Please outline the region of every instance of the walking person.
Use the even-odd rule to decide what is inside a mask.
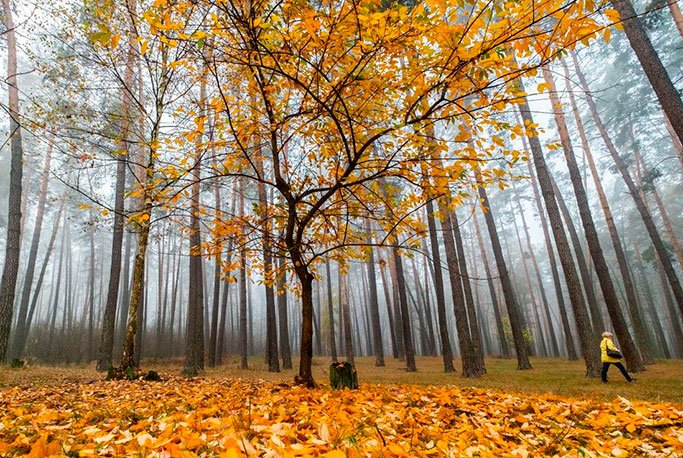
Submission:
[[[628,373],[626,369],[620,361],[622,357],[621,353],[614,344],[612,340],[613,336],[611,332],[606,331],[601,334],[603,338],[600,345],[602,366],[601,378],[603,383],[608,383],[607,376],[608,370],[611,364],[615,365],[621,372],[627,381],[630,382],[636,381]]]

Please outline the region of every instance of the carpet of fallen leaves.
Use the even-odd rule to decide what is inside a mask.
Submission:
[[[232,457],[248,456],[281,457],[324,456],[330,458],[365,456],[388,457],[449,456],[683,456],[683,411],[681,405],[632,402],[622,397],[607,403],[545,395],[514,395],[492,390],[403,385],[362,385],[360,391],[334,391],[326,387],[312,389],[266,382],[169,377],[161,382],[117,382],[67,383],[46,387],[0,389],[0,456],[132,456],[181,457],[209,456]]]

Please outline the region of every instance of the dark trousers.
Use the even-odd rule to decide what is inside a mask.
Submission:
[[[607,362],[603,362],[602,370],[601,373],[601,377],[603,382],[607,382],[607,375],[610,364],[615,365],[621,372],[627,381],[631,381],[632,380],[626,369],[621,362],[611,363]]]

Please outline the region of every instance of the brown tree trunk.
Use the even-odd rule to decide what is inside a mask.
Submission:
[[[289,323],[287,307],[287,289],[286,274],[284,271],[285,258],[282,256],[278,256],[278,269],[281,273],[277,281],[277,288],[278,294],[277,298],[279,330],[280,354],[282,358],[282,365],[284,369],[292,369],[292,361],[291,350],[289,340],[289,332],[288,323]]]
[[[567,64],[562,61],[565,73],[566,82],[572,108],[586,158],[590,169],[612,242],[627,298],[627,302],[637,341],[644,363],[649,364],[655,363],[651,352],[650,340],[641,317],[632,277],[627,262],[620,237],[597,169],[578,109],[573,92],[570,86]]]
[[[344,333],[344,345],[346,360],[353,365],[355,364],[354,357],[353,335],[352,333],[350,307],[350,297],[348,289],[348,273],[346,272],[342,273],[342,268],[340,264],[339,268],[340,272],[339,281],[340,301],[340,305],[342,312],[342,318]]]
[[[557,336],[555,331],[545,288],[538,264],[537,258],[531,243],[531,239],[528,228],[525,215],[520,202],[521,198],[517,198],[516,201],[518,210],[522,220],[522,226],[525,237],[526,244],[535,274],[538,285],[544,312],[544,316],[547,323],[551,349],[553,356],[560,356]],[[551,245],[551,249],[548,256],[552,256],[554,262],[554,256]]]
[[[479,377],[485,373],[485,367],[482,367],[481,360],[477,355],[470,335],[464,293],[462,289],[462,283],[460,279],[455,244],[452,235],[452,222],[450,217],[450,213],[444,203],[440,202],[440,211],[444,218],[442,224],[444,245],[451,288],[457,334],[460,349],[462,364],[462,377]]]
[[[555,290],[558,307],[560,315],[567,354],[569,360],[574,360],[578,359],[572,335],[572,332],[564,299],[561,282],[554,251],[549,232],[548,223],[541,199],[541,195],[539,191],[536,176],[533,171],[532,165],[532,161],[527,161],[527,165],[531,181],[531,186],[534,194],[534,198],[540,221],[550,265],[551,273]],[[522,138],[525,150],[530,151],[525,136]]]
[[[406,370],[409,372],[414,372],[417,370],[415,360],[415,351],[413,342],[412,331],[406,288],[406,283],[403,270],[402,260],[397,246],[394,246],[392,250],[393,257],[392,257],[396,273],[396,285],[399,296],[399,304],[401,319],[401,328],[403,340],[403,346],[406,364]]]
[[[667,0],[667,2],[670,12],[678,30],[683,39],[683,15],[679,6],[678,5],[678,0]]]
[[[585,235],[601,288],[604,300],[627,364],[630,371],[643,371],[644,367],[638,351],[632,338],[622,311],[613,282],[610,276],[609,269],[601,247],[598,234],[596,230],[579,168],[574,153],[565,118],[552,76],[548,67],[544,66],[542,70],[545,81],[550,85],[549,97],[553,106],[554,115],[566,161],[568,166],[570,178],[573,186]]]
[[[13,309],[19,265],[21,238],[21,218],[23,155],[21,123],[21,119],[17,81],[17,51],[15,29],[10,0],[2,0],[7,41],[8,64],[7,69],[9,129],[11,157],[10,162],[10,180],[9,187],[7,233],[3,273],[0,285],[0,362],[4,361],[9,348],[9,339],[13,316]]]
[[[329,259],[326,259],[327,300],[327,304],[329,325],[329,339],[331,358],[333,362],[337,362],[337,352],[335,332],[334,321],[334,312],[331,275]]]
[[[645,203],[640,194],[638,189],[631,176],[626,165],[619,155],[600,117],[584,76],[580,69],[576,55],[571,53],[576,73],[579,79],[582,89],[585,93],[590,111],[608,151],[627,186],[656,251],[661,260],[663,269],[668,280],[676,302],[683,315],[683,290],[673,265],[670,260],[664,243]],[[683,130],[683,117],[678,120],[678,128]],[[627,0],[619,0],[620,5]],[[670,118],[673,124],[675,118]]]
[[[498,297],[494,283],[494,279],[490,267],[487,254],[485,249],[482,235],[478,220],[476,213],[473,217],[477,240],[481,254],[482,260],[484,267],[488,287],[491,298],[493,311],[494,311],[494,318],[496,322],[496,327],[500,343],[502,355],[506,358],[510,358],[511,356],[510,350],[508,345],[503,326]]]
[[[400,355],[398,348],[397,338],[395,330],[395,322],[393,314],[393,307],[390,293],[389,292],[390,287],[385,272],[385,268],[386,262],[382,259],[380,259],[380,264],[379,268],[382,281],[386,307],[389,320],[389,327],[392,349],[392,355],[394,359],[398,359]]]
[[[478,186],[478,193],[483,207],[485,220],[491,242],[499,276],[503,290],[507,309],[513,336],[514,345],[518,364],[517,369],[522,370],[531,369],[527,347],[523,334],[525,326],[521,311],[518,305],[507,268],[500,243],[492,212],[486,192],[482,186]]]
[[[41,174],[38,200],[33,233],[26,270],[17,320],[14,336],[14,346],[9,359],[20,358],[23,352],[25,341],[29,331],[28,327],[27,318],[34,276],[35,272],[36,260],[39,247],[46,202],[51,160],[52,146],[50,142],[46,155],[44,168]]]
[[[555,240],[557,250],[564,273],[571,304],[573,309],[576,323],[578,329],[581,352],[586,364],[586,372],[587,376],[597,377],[600,371],[597,340],[591,325],[578,276],[571,253],[568,240],[564,230],[549,171],[546,164],[540,142],[536,132],[532,132],[529,139],[531,151],[538,181],[545,204],[548,216]],[[520,104],[520,112],[525,126],[534,125],[534,120],[525,97]],[[520,89],[524,91],[523,85],[520,80]]]
[[[512,202],[510,202],[510,208],[513,226],[520,254],[520,260],[524,274],[525,283],[529,292],[531,308],[534,316],[534,320],[536,325],[536,329],[533,335],[534,337],[534,343],[536,343],[540,349],[540,355],[544,356],[548,356],[548,350],[545,339],[544,331],[544,327],[538,310],[539,306],[533,287],[528,267],[525,259],[527,256],[523,247],[518,225],[516,220],[516,216],[512,207]],[[529,324],[529,328],[531,328],[531,324]],[[516,199],[518,204],[520,202]]]
[[[116,311],[118,300],[121,271],[121,260],[124,231],[124,197],[126,185],[126,175],[127,159],[130,153],[128,138],[130,126],[130,112],[132,105],[130,92],[135,84],[133,83],[136,45],[134,31],[131,24],[127,35],[127,54],[126,67],[123,78],[123,86],[120,91],[122,103],[121,116],[123,123],[121,130],[122,134],[119,149],[127,154],[117,154],[117,166],[115,188],[114,217],[109,279],[100,340],[96,370],[101,371],[108,371],[112,366],[115,327],[116,321]],[[132,15],[136,13],[136,0],[128,0],[128,8]]]
[[[368,258],[366,263],[369,291],[369,306],[373,343],[373,349],[375,357],[375,366],[381,367],[385,366],[379,307],[377,285],[375,265],[374,252],[372,245],[372,237],[370,223],[368,220],[366,229],[368,248]]]
[[[438,324],[444,370],[445,373],[455,372],[452,349],[449,336],[445,302],[445,295],[441,262],[440,250],[434,214],[433,201],[430,199],[427,203],[427,219],[430,238],[431,253],[431,257],[433,265],[433,274],[436,296]]]
[[[461,280],[466,303],[469,329],[476,357],[480,360],[480,364],[485,373],[484,357],[479,326],[470,280],[462,238],[456,211],[451,211],[451,221],[452,233],[455,243],[458,262],[459,276]],[[448,232],[443,235],[448,236]]]
[[[636,13],[630,0],[612,0],[612,4],[619,13],[626,35],[663,109],[671,123],[679,140],[683,143],[683,103],[679,94],[646,33]]]
[[[605,329],[604,322],[593,283],[593,279],[590,268],[590,259],[586,259],[578,232],[573,222],[573,217],[567,206],[564,198],[561,193],[553,176],[549,175],[557,199],[558,205],[571,240],[583,286],[588,304],[588,308],[592,323],[593,329]]]

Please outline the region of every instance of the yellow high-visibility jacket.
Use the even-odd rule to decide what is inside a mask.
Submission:
[[[609,357],[607,354],[607,348],[617,351],[619,351],[614,344],[610,338],[606,337],[602,339],[600,346],[601,352],[601,361],[604,363],[615,363],[620,362],[620,359]]]

